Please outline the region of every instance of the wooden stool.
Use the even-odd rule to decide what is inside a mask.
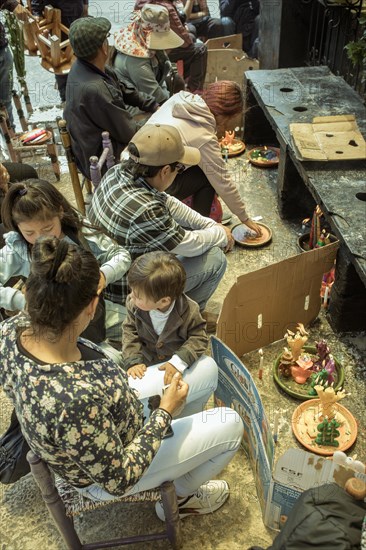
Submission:
[[[68,74],[74,59],[72,48],[68,39],[61,41],[61,37],[62,33],[68,36],[69,30],[66,26],[61,23],[61,10],[54,8],[50,6],[46,6],[44,12],[44,18],[38,23],[34,18],[30,18],[28,23],[24,25],[24,38],[27,49],[29,53],[35,53],[35,43],[41,58],[41,64],[46,70],[55,74]]]
[[[28,451],[27,458],[34,478],[40,489],[42,497],[68,549],[73,550],[87,550],[120,546],[141,542],[146,542],[164,539],[168,539],[173,549],[178,550],[181,546],[181,525],[179,516],[177,498],[173,482],[165,482],[159,488],[129,496],[118,498],[114,501],[94,502],[84,497],[71,486],[59,478],[55,481],[46,463],[31,451]],[[155,502],[161,499],[165,515],[166,531],[162,532],[125,537],[117,539],[100,541],[92,543],[82,544],[74,527],[72,516],[103,506],[110,505],[120,502],[137,502],[148,501]]]

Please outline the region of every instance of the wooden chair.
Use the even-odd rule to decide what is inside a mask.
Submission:
[[[146,542],[164,539],[168,539],[173,549],[178,550],[182,546],[181,529],[176,492],[173,482],[166,482],[156,489],[135,494],[130,496],[119,498],[114,501],[95,503],[89,499],[85,498],[63,480],[55,481],[46,463],[31,451],[28,451],[27,458],[34,478],[40,489],[42,497],[68,549],[73,550],[95,550],[99,548],[108,548],[122,546],[139,542]],[[73,516],[99,507],[113,504],[117,502],[137,502],[148,501],[155,502],[161,498],[162,500],[166,521],[166,530],[162,532],[124,537],[112,540],[106,540],[83,544],[80,540],[73,523]]]
[[[53,171],[58,182],[60,179],[60,165],[59,165],[56,145],[54,139],[53,128],[45,128],[47,139],[41,143],[30,145],[25,145],[22,141],[23,133],[15,133],[10,126],[8,114],[4,105],[0,105],[0,127],[12,162],[22,162],[23,158],[35,157],[33,155],[43,154],[47,154],[51,160]],[[23,115],[22,126],[26,127],[26,121]]]
[[[32,16],[23,28],[23,32],[26,50],[30,54],[34,54],[38,51],[41,58],[41,64],[46,70],[55,74],[68,74],[74,59],[73,52],[68,38],[65,40],[61,40],[63,34],[68,36],[69,30],[66,26],[61,23],[61,10],[46,5],[44,12],[44,19],[37,22]]]
[[[67,129],[67,125],[65,119],[58,118],[57,121],[59,131],[62,144],[64,148],[68,165],[69,172],[77,206],[80,212],[85,215],[86,211],[86,206],[83,193],[84,184],[88,195],[92,192],[91,182],[87,178],[83,178],[83,182],[81,185],[79,174],[71,144],[71,140],[70,135]]]
[[[90,157],[90,171],[91,181],[95,189],[99,184],[102,177],[102,168],[105,163],[107,170],[112,167],[115,163],[115,159],[113,151],[113,146],[110,137],[109,132],[105,131],[102,134],[102,144],[103,150],[101,155],[99,159],[95,156]]]

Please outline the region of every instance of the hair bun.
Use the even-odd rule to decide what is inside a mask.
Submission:
[[[32,274],[43,277],[50,281],[69,284],[74,281],[81,266],[79,255],[75,254],[76,246],[64,240],[60,240],[55,237],[44,237],[38,239],[33,247],[32,256],[32,263],[31,270]]]

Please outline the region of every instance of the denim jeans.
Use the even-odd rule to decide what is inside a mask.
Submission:
[[[226,270],[226,258],[222,250],[218,247],[214,247],[201,255],[190,257],[184,257],[176,255],[183,265],[187,276],[185,288],[185,292],[190,298],[198,303],[201,311],[204,310],[207,302],[216,289]]]
[[[218,367],[215,361],[210,357],[203,355],[184,371],[183,376],[183,380],[188,384],[189,388],[187,399],[183,411],[176,417],[183,417],[203,411],[204,407],[212,393],[216,390],[218,381]],[[157,368],[163,363],[159,363],[148,367],[142,379],[134,379],[130,376],[128,380],[130,386],[139,392],[139,399],[144,403],[144,413],[146,418],[150,417],[147,405],[148,397],[155,395],[161,395],[164,384],[164,377],[165,371],[161,371]]]
[[[4,104],[8,112],[9,117],[10,125],[13,129],[15,128],[14,123],[12,108],[12,100],[13,78],[13,60],[11,52],[8,46],[4,48],[0,49],[0,103]]]
[[[160,448],[149,467],[134,487],[124,494],[128,495],[154,488],[159,486],[165,481],[173,479],[178,496],[183,497],[193,494],[202,484],[216,476],[226,467],[239,448],[243,434],[243,424],[241,418],[234,410],[223,407],[209,410],[172,421],[174,436],[167,439],[162,440]],[[77,491],[94,501],[114,500],[115,497],[96,484],[83,488],[77,488]]]

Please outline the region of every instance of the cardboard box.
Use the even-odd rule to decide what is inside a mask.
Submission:
[[[353,159],[366,159],[366,143],[358,128],[354,115],[339,115],[333,116],[315,117],[311,123],[294,123],[290,124],[290,130],[299,160],[314,161],[348,160]]]
[[[329,271],[333,266],[339,244],[337,242],[289,258],[253,272],[238,277],[236,283],[232,286],[224,300],[218,321],[217,336],[239,357],[250,351],[266,346],[273,342],[283,338],[288,328],[294,331],[298,322],[307,325],[317,318],[321,305],[320,291],[323,274]]]
[[[258,498],[262,511],[264,525],[278,531],[287,518],[296,501],[304,490],[324,484],[334,482],[343,487],[348,479],[355,475],[351,469],[335,464],[332,460],[298,449],[290,449],[280,456],[274,468],[274,442],[269,421],[257,388],[252,376],[237,356],[222,342],[216,337],[211,337],[212,355],[219,367],[219,377],[218,386],[215,392],[215,402],[217,406],[225,406],[230,407],[238,413],[244,423],[244,434],[242,445],[251,464]],[[366,481],[365,474],[355,474],[362,479]]]

